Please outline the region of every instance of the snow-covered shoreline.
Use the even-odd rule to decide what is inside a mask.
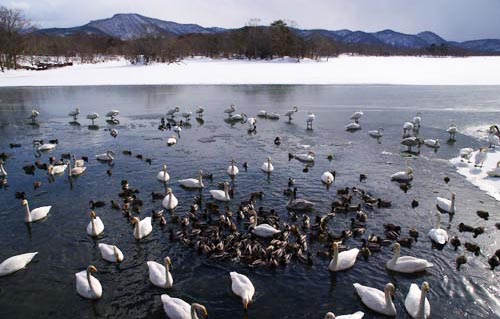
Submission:
[[[31,86],[77,86],[100,85],[216,85],[259,84],[294,84],[317,85],[352,84],[422,85],[500,85],[500,57],[471,57],[463,58],[447,57],[443,58],[427,57],[383,57],[342,56],[324,61],[301,60],[298,64],[294,59],[263,61],[233,60],[199,58],[187,59],[178,64],[130,65],[125,59],[95,64],[84,64],[42,71],[10,70],[0,74],[0,87]]]

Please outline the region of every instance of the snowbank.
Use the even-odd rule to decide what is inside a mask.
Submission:
[[[484,191],[489,195],[500,201],[500,177],[492,177],[488,176],[487,172],[496,167],[498,162],[500,161],[500,150],[490,149],[488,153],[486,161],[484,163],[482,168],[474,167],[474,159],[478,151],[474,151],[471,159],[471,163],[467,163],[467,161],[462,162],[459,156],[450,160],[450,161],[456,168],[458,173],[466,177],[467,180],[480,189]]]
[[[267,61],[188,59],[179,64],[131,65],[124,60],[106,62],[97,64],[80,65],[44,71],[8,71],[0,74],[0,86],[65,86],[88,85],[119,85],[206,84],[375,84],[434,85],[500,85],[500,57],[437,58],[425,57],[375,57],[341,56],[320,62],[302,59],[298,64],[294,59]]]

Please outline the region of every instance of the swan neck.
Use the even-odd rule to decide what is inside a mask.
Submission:
[[[394,255],[390,262],[393,263],[394,263],[399,259],[400,255],[400,250],[401,249],[398,248],[394,249]]]
[[[440,214],[437,214],[436,217],[436,222],[435,227],[436,229],[440,229],[440,226],[441,218]]]
[[[203,181],[202,178],[202,174],[199,174],[198,181],[199,181],[199,185],[202,187],[204,187]]]
[[[196,308],[193,306],[191,306],[191,319],[198,319],[198,317],[196,312]]]
[[[425,289],[422,289],[419,303],[418,311],[416,317],[417,318],[425,318],[425,303],[426,293]]]
[[[333,260],[335,267],[337,267],[339,262],[338,257],[339,252],[338,250],[338,246],[335,245],[334,248]]]
[[[91,221],[92,233],[94,236],[97,235],[96,232],[95,220],[92,216],[91,218]]]
[[[87,279],[90,290],[93,295],[94,293],[94,289],[91,279],[91,274],[89,270],[88,269],[86,273],[87,275]]]
[[[391,298],[390,291],[387,289],[385,289],[384,294],[385,294],[386,308],[386,309],[390,308],[394,310],[395,313],[395,308]]]
[[[134,235],[136,238],[140,238],[139,225],[140,222],[136,222],[138,223],[135,223],[134,230]]]
[[[224,192],[225,196],[224,194],[226,200],[229,200],[230,199],[228,191],[228,187],[226,184],[224,188]]]
[[[26,204],[25,209],[25,218],[26,222],[31,222],[32,220],[30,211],[29,206],[29,204]]]

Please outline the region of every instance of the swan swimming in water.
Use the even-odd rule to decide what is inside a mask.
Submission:
[[[456,125],[455,124],[451,124],[449,128],[446,130],[449,134],[450,135],[449,138],[451,140],[455,140],[456,136],[456,134],[458,131],[458,129]]]
[[[95,126],[95,119],[96,121],[99,117],[99,114],[94,112],[94,113],[89,114],[85,117],[88,119],[92,121],[92,126]]]
[[[110,245],[102,243],[98,243],[98,247],[101,253],[102,258],[107,261],[113,263],[119,263],[123,261],[124,257],[124,256],[122,252],[118,247],[114,245]]]
[[[265,117],[263,118],[267,117],[267,111],[263,110],[260,110],[257,114],[258,117]]]
[[[474,150],[471,148],[462,148],[461,150],[460,148],[459,155],[462,162],[464,159],[468,161],[469,164]]]
[[[352,267],[356,261],[357,256],[359,252],[359,248],[353,248],[349,250],[345,251],[339,253],[338,243],[334,241],[333,246],[333,255],[328,267],[329,270],[333,272],[342,271],[348,269]]]
[[[306,127],[308,130],[312,130],[312,124],[315,119],[315,114],[311,112],[308,112],[307,116],[306,117]]]
[[[76,107],[74,111],[69,112],[68,116],[72,117],[74,122],[78,121],[77,120],[77,118],[80,113],[80,108]]]
[[[108,151],[105,153],[96,155],[96,158],[98,161],[109,162],[113,161],[115,155],[113,151]]]
[[[178,106],[175,107],[175,108],[168,110],[166,114],[168,118],[169,117],[173,117],[171,118],[175,117],[175,113],[179,112],[179,110],[180,110]]]
[[[154,261],[147,261],[147,264],[149,272],[149,278],[152,284],[160,288],[168,288],[166,289],[172,288],[173,284],[173,278],[170,272],[170,267],[172,264],[170,257],[167,256],[164,260],[164,265],[161,264]]]
[[[413,117],[412,123],[413,123],[415,128],[418,130],[420,128],[421,124],[421,112],[417,112],[415,117]]]
[[[230,176],[234,177],[235,176],[239,173],[239,169],[238,168],[235,164],[235,162],[233,158],[231,161],[231,165],[227,168],[227,172]]]
[[[403,125],[403,138],[411,136],[411,133],[414,129],[414,124],[411,122],[405,122]]]
[[[436,148],[436,149],[440,147],[440,144],[439,139],[425,139],[424,142],[425,145],[432,148]]]
[[[181,299],[177,298],[173,298],[166,294],[162,294],[161,299],[163,306],[164,311],[169,319],[198,319],[198,313],[202,314],[203,318],[208,318],[208,313],[206,309],[203,305],[196,303],[190,305],[186,302]]]
[[[405,308],[412,318],[419,319],[426,319],[430,317],[431,307],[429,302],[426,297],[426,296],[430,289],[428,282],[423,282],[421,291],[415,283],[411,283],[410,289],[404,302]]]
[[[133,217],[131,222],[134,226],[133,234],[136,240],[139,240],[149,235],[152,231],[151,217],[145,217],[145,218],[141,220],[137,217]]]
[[[202,170],[199,170],[198,174],[198,178],[191,178],[179,180],[178,181],[183,187],[190,188],[203,188],[204,186],[202,178],[203,178],[203,174]]]
[[[289,158],[290,160],[295,158],[296,159],[302,162],[314,162],[315,158],[315,154],[313,151],[309,151],[309,152],[301,154],[293,154],[289,153]]]
[[[172,210],[178,205],[178,201],[176,197],[174,195],[171,188],[167,188],[167,193],[162,202],[162,204],[165,209]]]
[[[9,258],[8,258],[1,263],[0,264],[0,277],[8,275],[20,270],[24,268],[28,265],[38,252],[35,252],[31,253],[26,253],[18,255],[13,256]]]
[[[391,297],[393,294],[394,296],[395,289],[394,285],[391,283],[386,284],[383,292],[377,289],[371,287],[360,285],[358,282],[353,284],[357,293],[360,297],[362,301],[367,307],[376,312],[389,316],[396,316],[396,309]]]
[[[87,226],[86,231],[88,235],[94,237],[98,237],[104,230],[104,225],[100,217],[96,216],[95,212],[91,211],[90,215],[91,219]]]
[[[68,166],[69,165],[65,164],[63,165],[58,165],[52,166],[54,165],[49,165],[47,169],[49,175],[58,175],[63,174]]]
[[[334,173],[336,172],[331,172],[327,171],[322,174],[321,179],[322,182],[327,185],[331,185],[335,180],[335,176]]]
[[[250,304],[255,293],[255,289],[252,283],[248,277],[242,274],[232,271],[234,272],[230,272],[231,282],[231,288],[234,294],[240,297],[242,300],[245,311],[248,309],[249,304]]]
[[[408,167],[405,171],[400,171],[395,173],[391,175],[391,179],[392,181],[403,182],[409,182],[413,180],[413,172],[412,168]]]
[[[233,104],[231,104],[230,107],[225,109],[224,112],[225,113],[229,114],[229,116],[231,116],[233,112],[234,113],[236,110],[235,105]]]
[[[374,130],[368,131],[369,136],[373,137],[374,138],[381,138],[383,135],[383,128],[379,128],[378,130]]]
[[[356,121],[356,122],[360,120],[359,119],[365,114],[361,111],[357,111],[355,112],[351,115],[350,119]]]
[[[172,135],[171,137],[167,139],[167,146],[172,146],[176,144],[177,143],[177,139],[175,135]]]
[[[451,196],[451,200],[447,199],[448,198],[438,197],[436,199],[436,206],[439,211],[442,212],[450,214],[454,214],[456,210],[455,207],[455,202],[456,194],[452,192]]]
[[[201,106],[199,106],[195,111],[195,112],[197,116],[197,117],[201,118],[202,117],[204,112],[204,108]]]
[[[224,190],[210,190],[210,193],[213,198],[219,201],[223,201],[225,202],[230,201],[230,197],[228,192],[229,184],[228,182],[224,182]]]
[[[43,143],[43,144],[37,141],[38,142],[34,142],[34,146],[37,151],[48,151],[52,150],[56,148],[57,144],[51,143]]]
[[[297,188],[294,188],[294,189],[286,206],[287,209],[293,211],[309,211],[313,209],[314,207],[314,203],[310,201],[303,199],[297,199],[296,196],[297,192]]]
[[[43,219],[47,216],[50,211],[52,206],[45,206],[37,208],[34,209],[30,211],[29,204],[27,200],[23,198],[22,203],[22,204],[25,208],[25,214],[24,221],[27,223],[35,222],[39,220]]]
[[[170,179],[170,177],[167,171],[167,165],[165,164],[164,163],[162,171],[158,172],[157,176],[157,180],[158,180],[165,183],[169,181]]]
[[[448,240],[448,235],[446,231],[440,227],[441,218],[441,214],[438,212],[436,212],[436,221],[435,228],[433,228],[429,231],[428,235],[431,240],[441,245],[445,245]]]
[[[261,169],[262,170],[267,173],[271,173],[274,169],[274,167],[271,162],[271,157],[268,156],[267,159],[267,161],[262,164]]]
[[[348,131],[355,131],[361,129],[361,128],[360,124],[356,122],[353,122],[345,126],[345,129]]]
[[[83,297],[89,299],[97,299],[101,298],[102,294],[102,288],[101,284],[98,279],[94,277],[91,273],[97,272],[96,266],[90,265],[87,269],[82,271],[75,274],[76,280],[76,289],[78,294]]]
[[[395,243],[393,248],[394,254],[393,258],[389,260],[386,264],[386,268],[396,272],[405,273],[412,273],[424,271],[428,268],[433,266],[433,264],[424,259],[414,257],[410,256],[400,256],[400,243]]]
[[[267,118],[273,120],[278,120],[280,117],[279,113],[275,112],[268,112],[267,114]]]

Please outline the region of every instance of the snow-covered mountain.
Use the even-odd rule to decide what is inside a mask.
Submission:
[[[127,40],[150,36],[166,36],[170,35],[177,36],[191,34],[205,34],[225,32],[229,29],[214,27],[208,28],[195,24],[184,24],[147,17],[137,14],[116,14],[110,18],[92,21],[80,27],[39,29],[33,32],[54,36],[68,36],[76,34],[95,34]],[[353,31],[345,29],[339,30],[314,29],[308,30],[292,28],[297,35],[305,39],[310,39],[314,37],[322,37],[339,42],[351,44],[386,46],[404,49],[416,49],[425,48],[431,45],[447,45],[477,52],[492,53],[500,53],[500,39],[487,39],[468,41],[462,43],[449,41],[430,31],[425,31],[415,35],[402,33],[391,30],[385,30],[371,33],[360,31]]]

